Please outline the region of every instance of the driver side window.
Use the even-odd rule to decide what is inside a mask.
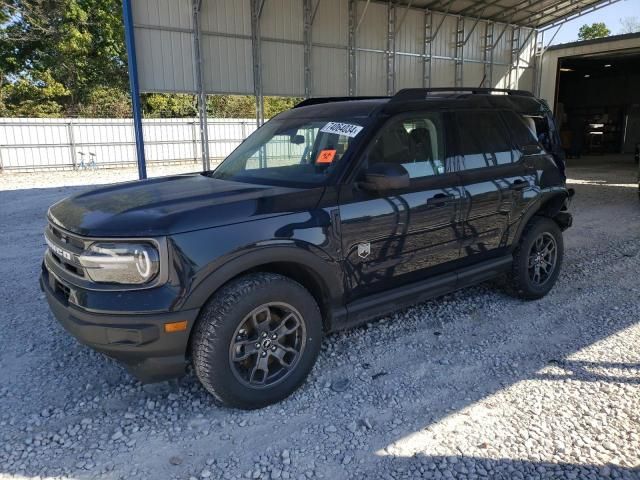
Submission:
[[[373,144],[368,154],[366,168],[378,163],[401,164],[409,174],[409,178],[418,178],[439,175],[446,173],[446,169],[444,157],[443,124],[441,115],[437,113],[428,113],[402,119],[393,120],[383,127],[379,135]]]

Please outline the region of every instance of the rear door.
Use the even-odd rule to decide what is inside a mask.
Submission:
[[[464,225],[461,256],[473,262],[499,254],[508,242],[506,234],[514,216],[535,183],[535,175],[513,142],[508,129],[499,111],[470,110],[453,112],[453,121],[457,134],[455,167],[460,176],[463,193],[463,218]]]

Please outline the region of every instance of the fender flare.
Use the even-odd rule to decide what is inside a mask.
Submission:
[[[541,210],[554,201],[555,203],[550,210],[545,212],[545,216],[552,218],[560,212],[566,201],[570,196],[568,190],[562,187],[558,187],[541,192],[541,194],[523,215],[518,223],[518,226],[511,242],[512,247],[519,243],[523,232],[526,226],[533,216],[540,213]]]
[[[308,272],[311,272],[322,288],[322,297],[330,307],[337,304],[343,296],[343,283],[342,272],[338,261],[332,258],[321,249],[313,245],[297,242],[283,244],[254,246],[249,250],[237,252],[232,257],[221,262],[215,261],[204,268],[210,271],[206,276],[190,289],[191,291],[186,297],[179,309],[183,310],[201,308],[211,296],[226,283],[242,273],[275,263],[297,264]]]

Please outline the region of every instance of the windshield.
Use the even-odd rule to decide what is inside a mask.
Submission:
[[[214,178],[244,182],[283,185],[299,185],[303,186],[323,184],[340,163],[353,142],[365,125],[364,118],[352,119],[341,119],[334,121],[303,118],[276,119],[268,122],[251,135],[210,175]]]

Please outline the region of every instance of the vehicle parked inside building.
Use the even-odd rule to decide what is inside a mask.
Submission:
[[[224,404],[241,408],[259,408],[287,397],[303,382],[316,361],[324,335],[478,282],[505,274],[509,291],[525,300],[544,297],[557,281],[563,257],[563,231],[571,225],[560,140],[547,104],[522,91],[408,89],[392,97],[310,99],[272,119],[250,136],[216,170],[108,186],[67,198],[49,208],[41,286],[56,317],[78,340],[124,363],[142,381],[159,381],[183,375],[188,358],[203,386]]]

